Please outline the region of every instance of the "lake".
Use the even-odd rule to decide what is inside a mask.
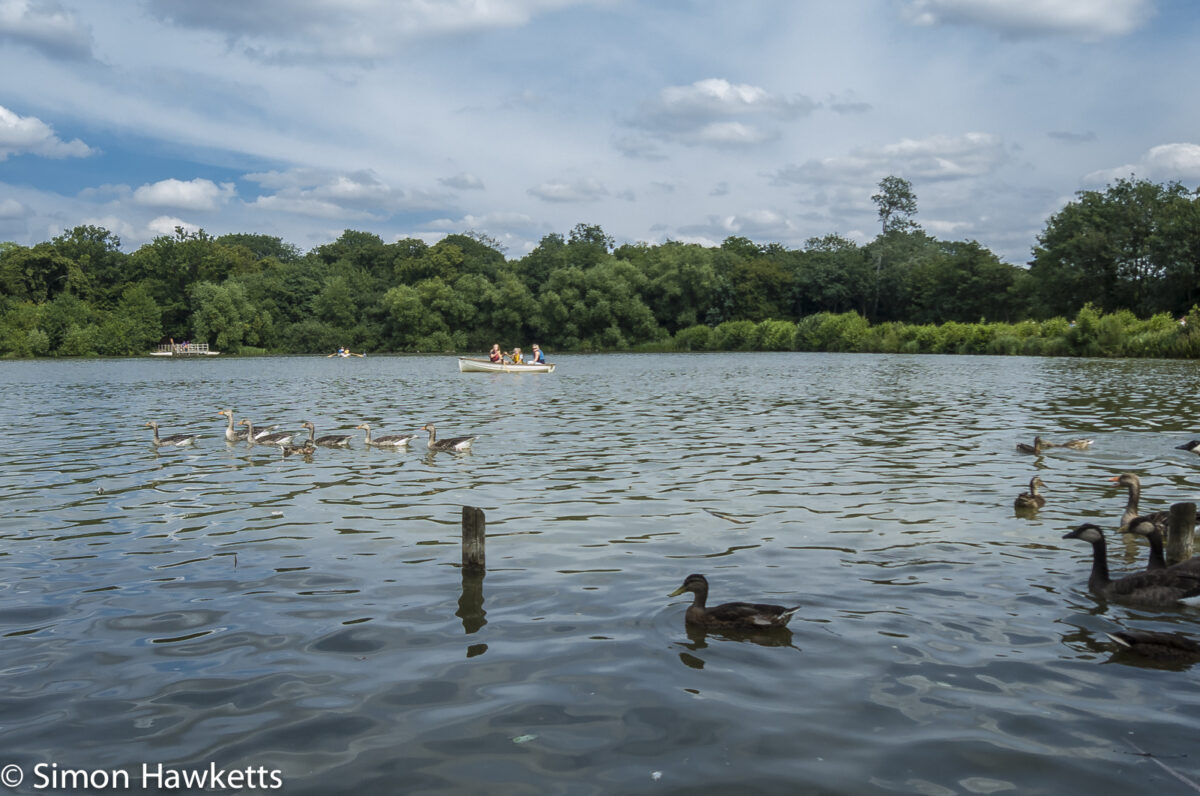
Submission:
[[[300,357],[0,362],[0,414],[8,431],[0,455],[0,762],[28,794],[53,776],[132,777],[132,791],[174,772],[247,772],[287,794],[923,793],[928,794],[1184,793],[1200,780],[1200,679],[1196,671],[1117,655],[1105,634],[1125,627],[1200,633],[1197,609],[1147,610],[1100,603],[1086,591],[1091,548],[1061,535],[1085,520],[1107,528],[1114,572],[1143,568],[1147,549],[1115,533],[1127,496],[1107,480],[1127,470],[1142,476],[1144,510],[1200,499],[1199,458],[1173,447],[1200,434],[1193,407],[1196,362],[767,353],[670,355],[559,355],[554,375],[458,374],[453,356]],[[352,447],[283,458],[275,447],[226,443],[219,408],[295,430],[307,418],[322,435],[369,422],[377,436],[437,424],[439,436],[479,435],[471,454],[428,454],[421,435],[409,451]],[[756,638],[686,629],[683,618],[690,596],[667,597],[693,571],[709,577],[712,603],[743,600],[804,606],[787,631]],[[487,513],[487,576],[461,572],[462,507]],[[1014,449],[1035,436],[1095,439],[1091,450],[1054,449],[1037,458]],[[1039,474],[1049,503],[1033,517],[1016,516],[1012,500]],[[166,433],[202,432],[195,448],[152,448],[150,419]]]

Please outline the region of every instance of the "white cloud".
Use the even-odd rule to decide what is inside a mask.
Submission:
[[[1153,12],[1152,0],[910,0],[904,14],[912,23],[920,25],[971,25],[993,29],[1007,36],[1029,36],[1053,34],[1064,34],[1090,40],[1126,35],[1140,26]]]
[[[450,177],[443,178],[439,178],[438,182],[450,188],[461,190],[481,190],[485,187],[481,178],[474,174],[466,172],[461,172]]]
[[[608,191],[597,179],[588,177],[571,181],[545,182],[527,190],[530,195],[547,202],[561,203],[588,202],[597,200],[608,195]]]
[[[1200,180],[1200,145],[1189,143],[1172,143],[1156,146],[1147,151],[1138,162],[1091,172],[1083,177],[1083,182],[1090,185],[1101,185],[1132,176],[1161,181],[1171,181]]]
[[[146,227],[147,232],[137,237],[150,238],[164,235],[173,236],[177,227],[193,233],[199,231],[200,227],[178,218],[164,215],[156,217],[149,222]]]
[[[214,210],[234,196],[236,192],[233,183],[223,183],[218,185],[207,179],[201,178],[185,181],[172,178],[153,183],[142,185],[133,192],[133,201],[139,205],[151,207],[165,207],[199,211],[209,211]]]
[[[51,127],[36,117],[22,117],[5,107],[0,105],[0,162],[14,154],[33,154],[51,158],[82,157],[94,154],[94,150],[78,139],[65,143],[57,137]]]
[[[341,173],[313,168],[299,168],[282,172],[276,171],[247,174],[244,178],[277,192],[259,197],[250,205],[267,210],[299,213],[303,215],[324,218],[377,218],[397,211],[442,209],[450,197],[427,191],[409,191],[392,187],[370,169]]]
[[[753,209],[742,213],[723,216],[709,216],[706,223],[681,226],[678,230],[685,235],[698,236],[707,240],[722,240],[731,236],[742,236],[757,240],[789,240],[797,234],[797,227],[783,213],[768,209]]]
[[[797,183],[860,183],[872,181],[888,174],[896,174],[907,179],[951,180],[983,176],[993,172],[1009,160],[1008,150],[998,137],[984,133],[971,132],[958,136],[937,135],[922,139],[906,139],[882,147],[859,149],[845,156],[811,160],[803,164],[785,167],[774,174],[772,182],[777,185]]]
[[[0,39],[6,38],[27,44],[52,57],[90,58],[92,49],[92,35],[73,13],[66,10],[58,3],[51,0],[0,0]]]
[[[10,198],[6,198],[0,201],[0,218],[7,219],[22,218],[30,212],[19,202]]]

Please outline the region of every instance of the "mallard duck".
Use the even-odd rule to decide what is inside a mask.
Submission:
[[[1029,483],[1029,491],[1021,493],[1014,501],[1015,508],[1033,509],[1042,508],[1045,504],[1046,500],[1038,491],[1039,487],[1046,486],[1039,476],[1034,476]]]
[[[1120,529],[1124,530],[1133,519],[1140,516],[1139,506],[1141,489],[1140,478],[1134,473],[1124,473],[1119,476],[1111,477],[1108,481],[1127,487],[1129,496],[1127,504],[1121,518]],[[1157,524],[1164,528],[1169,520],[1169,512],[1163,511],[1144,515],[1149,517]]]
[[[1035,436],[1033,445],[1029,445],[1024,443],[1017,443],[1016,447],[1019,452],[1041,455],[1044,449],[1050,446],[1039,436]]]
[[[393,448],[407,447],[408,443],[418,435],[413,434],[387,435],[372,438],[371,433],[371,426],[367,423],[363,423],[356,426],[356,429],[360,429],[365,431],[364,444],[370,446]]]
[[[686,609],[685,620],[687,624],[719,629],[761,630],[765,628],[784,628],[801,606],[788,608],[781,605],[738,602],[725,603],[711,608],[706,607],[709,586],[704,574],[691,574],[686,577],[682,585],[668,596],[673,597],[689,591],[694,594],[693,604]]]
[[[1083,450],[1089,448],[1095,440],[1082,438],[1069,440],[1056,446],[1077,450]]]
[[[151,420],[144,425],[153,429],[153,445],[157,447],[172,446],[180,447],[185,446],[192,445],[199,435],[177,434],[160,437],[158,422]]]
[[[233,410],[219,410],[217,414],[228,418],[228,424],[225,432],[225,436],[228,441],[235,442],[248,440],[248,431],[239,431],[235,429],[234,414]],[[256,437],[261,437],[269,434],[275,429],[279,427],[276,425],[256,427],[255,431]]]
[[[473,436],[450,438],[440,440],[436,439],[436,429],[433,424],[427,423],[421,429],[429,432],[429,439],[427,445],[428,449],[432,451],[439,451],[462,452],[471,448],[472,444],[477,437]]]
[[[1176,449],[1183,450],[1197,454],[1200,454],[1200,439],[1192,440],[1176,447]]]
[[[1147,657],[1184,662],[1200,661],[1200,643],[1184,634],[1155,631],[1120,631],[1106,635],[1123,650],[1129,651]]]
[[[1193,572],[1185,569],[1169,568],[1138,572],[1112,581],[1109,575],[1105,537],[1101,529],[1093,524],[1085,523],[1062,537],[1066,539],[1079,539],[1089,542],[1093,549],[1093,563],[1088,582],[1088,589],[1098,596],[1116,601],[1161,606],[1170,606],[1183,601],[1191,601],[1200,596],[1200,572]]]
[[[263,435],[256,433],[252,423],[249,419],[242,419],[239,424],[247,427],[248,436],[247,440],[249,444],[287,445],[291,444],[294,436],[294,432],[275,432]]]
[[[290,444],[285,444],[281,445],[282,456],[286,458],[288,456],[297,454],[305,457],[309,457],[316,451],[316,446],[313,441],[309,439],[298,445]]]
[[[305,420],[301,425],[310,431],[309,441],[319,446],[330,447],[343,447],[348,446],[350,441],[354,435],[344,434],[325,435],[318,438],[315,434],[315,426],[312,422]]]

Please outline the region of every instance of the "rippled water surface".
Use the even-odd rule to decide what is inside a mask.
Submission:
[[[802,354],[560,356],[554,375],[458,374],[452,357],[291,358],[0,363],[0,406],[7,434],[0,449],[0,763],[21,766],[29,793],[34,765],[141,772],[139,766],[279,770],[287,793],[994,793],[1189,792],[1200,779],[1200,671],[1115,656],[1104,633],[1123,628],[1199,631],[1197,609],[1155,611],[1100,604],[1085,590],[1091,549],[1060,536],[1085,519],[1114,530],[1126,499],[1106,479],[1126,470],[1142,475],[1144,509],[1198,499],[1200,457],[1173,448],[1200,431],[1192,412],[1196,363]],[[367,449],[362,444],[283,459],[275,448],[227,444],[218,407],[294,429],[310,418],[321,435],[369,421],[377,434],[411,432],[432,421],[443,436],[480,435],[470,455]],[[713,602],[742,599],[804,605],[788,633],[752,638],[686,630],[683,598],[666,597],[692,571],[709,576]],[[461,573],[461,507],[480,506],[488,519],[486,578]],[[1093,449],[1022,456],[1013,446],[1034,436],[1095,438]],[[1032,518],[1015,516],[1012,501],[1036,473],[1047,483],[1048,505]],[[165,433],[203,432],[196,448],[153,450],[145,422],[153,418]],[[1114,570],[1141,568],[1146,550],[1109,533]]]

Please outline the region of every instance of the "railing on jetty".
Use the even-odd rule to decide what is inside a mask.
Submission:
[[[219,354],[220,352],[210,350],[209,344],[205,343],[192,343],[176,343],[160,344],[155,351],[150,354],[152,356],[214,356]]]

